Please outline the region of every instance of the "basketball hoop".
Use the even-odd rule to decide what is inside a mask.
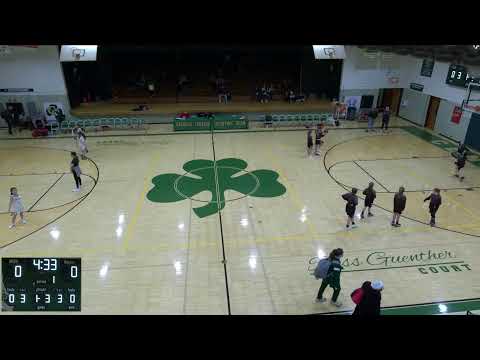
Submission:
[[[326,56],[327,55],[330,59],[333,59],[335,55],[336,51],[335,53],[335,48],[324,48],[324,52]]]
[[[85,49],[81,49],[75,48],[73,49],[72,50],[72,56],[76,62],[81,60],[79,59],[85,55]]]

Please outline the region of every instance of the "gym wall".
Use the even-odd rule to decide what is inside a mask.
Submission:
[[[424,93],[409,89],[404,89],[401,101],[398,115],[402,118],[413,122],[421,126],[425,126],[426,116],[428,109],[430,99],[430,95]]]
[[[470,121],[472,114],[470,111],[463,111],[462,116],[458,124],[451,122],[453,111],[455,106],[461,106],[460,104],[456,104],[446,100],[442,100],[439,107],[437,114],[434,131],[440,134],[455,140],[456,141],[464,141]]]
[[[373,59],[365,56],[363,50],[353,46],[345,46],[346,56],[343,63],[340,91],[340,99],[345,96],[353,96],[374,95],[374,100],[373,104],[376,105],[379,92],[379,89],[390,88],[401,88],[408,87],[405,76],[402,73],[402,66],[403,56],[395,55],[388,58],[381,57]],[[399,82],[393,85],[389,80],[392,77],[399,77]]]
[[[69,114],[69,103],[63,75],[60,64],[58,47],[54,45],[42,45],[35,49],[22,49],[16,47],[12,48],[12,54],[4,57],[0,57],[0,88],[5,89],[33,89],[33,92],[4,92],[0,93],[0,104],[4,104],[8,102],[22,102],[26,115],[34,115],[30,112],[43,112],[44,102],[57,102],[62,103],[66,114]],[[0,118],[0,126],[6,126],[4,120]],[[33,108],[31,103],[35,104]]]

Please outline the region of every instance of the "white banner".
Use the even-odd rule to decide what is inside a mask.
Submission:
[[[48,102],[44,103],[44,111],[46,119],[48,123],[56,121],[56,117],[61,114],[65,115],[64,109],[62,103],[54,102]]]

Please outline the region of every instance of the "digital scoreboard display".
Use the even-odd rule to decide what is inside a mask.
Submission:
[[[468,87],[469,82],[476,82],[473,78],[468,72],[467,68],[462,65],[450,65],[447,75],[446,83],[453,86]]]
[[[81,258],[2,258],[2,311],[81,311]]]

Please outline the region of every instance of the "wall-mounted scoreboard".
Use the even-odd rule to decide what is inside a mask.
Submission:
[[[81,258],[2,258],[2,311],[81,311]]]
[[[447,74],[446,83],[453,86],[465,87],[466,88],[470,82],[477,82],[479,79],[474,79],[465,66],[452,64],[450,66]]]

